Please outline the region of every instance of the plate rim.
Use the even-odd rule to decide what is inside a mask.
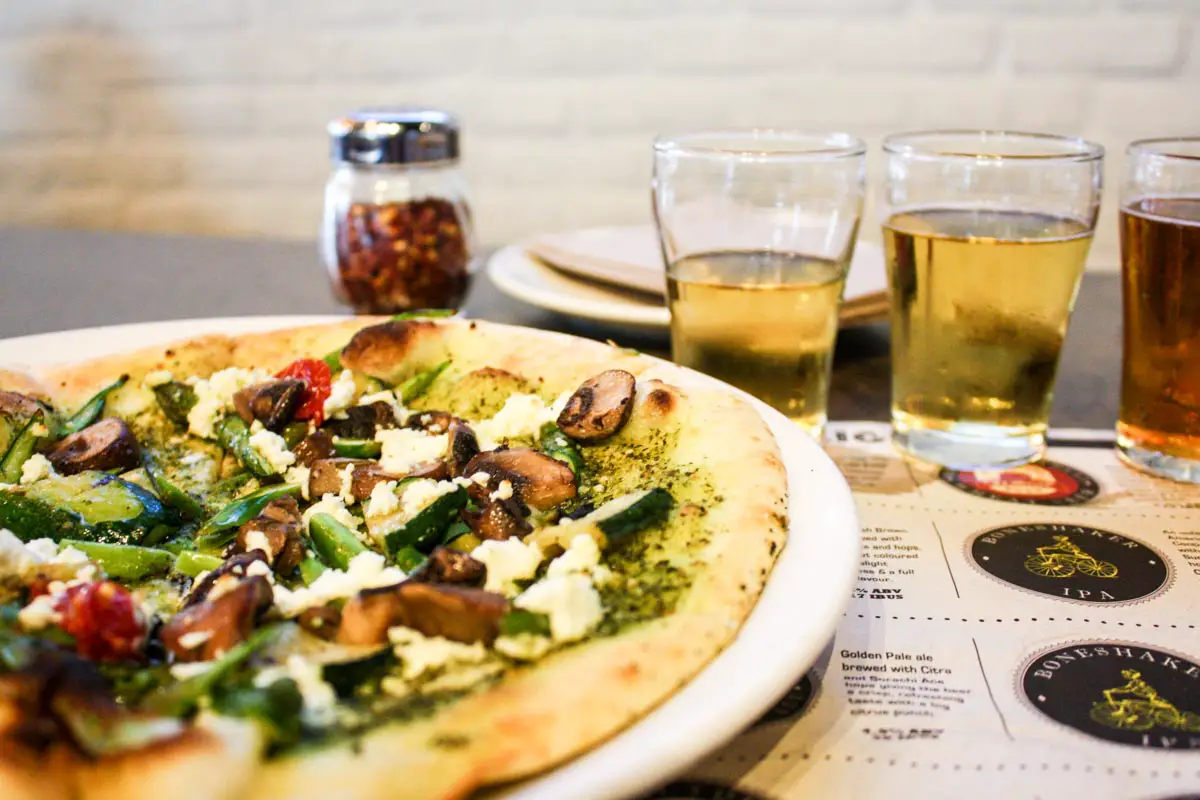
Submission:
[[[774,703],[809,669],[832,637],[849,602],[859,565],[861,529],[851,489],[830,457],[816,443],[780,413],[735,387],[665,360],[649,357],[704,383],[719,386],[748,401],[769,426],[781,449],[789,490],[789,522],[787,540],[758,599],[734,640],[685,684],[629,726],[603,742],[553,768],[513,784],[488,789],[487,796],[516,800],[618,800],[662,785],[738,735]],[[180,338],[172,329],[218,332],[276,329],[346,319],[338,315],[283,315],[196,318],[92,327],[0,339],[0,353],[22,346],[56,344],[74,337],[165,333],[161,338],[148,338],[111,349],[116,352]],[[796,593],[813,601],[817,611],[811,624],[780,638],[780,627],[791,628]],[[721,683],[727,671],[761,669],[768,664],[766,680],[759,674],[728,691],[706,692],[729,687]],[[701,722],[684,738],[672,735],[678,725],[697,716]],[[581,338],[558,332],[508,325],[549,338]],[[805,497],[819,502],[799,516],[797,508]],[[809,590],[808,578],[826,584],[821,591]],[[753,653],[755,644],[771,657],[765,661]],[[23,362],[37,365],[66,363],[35,359]]]

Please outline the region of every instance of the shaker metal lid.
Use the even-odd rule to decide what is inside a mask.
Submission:
[[[327,129],[331,138],[331,156],[333,160],[361,164],[423,164],[456,160],[459,155],[459,123],[451,114],[437,109],[412,106],[364,108],[330,122]]]

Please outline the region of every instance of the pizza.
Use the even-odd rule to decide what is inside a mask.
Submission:
[[[426,317],[370,318],[250,335],[212,335],[55,368],[0,373],[0,797],[23,798],[458,798],[547,769],[596,746],[672,695],[731,641],[762,590],[788,530],[785,473],[776,442],[759,414],[740,397],[672,365],[611,345],[482,322]]]

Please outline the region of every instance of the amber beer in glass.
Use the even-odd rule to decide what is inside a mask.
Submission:
[[[738,386],[776,408],[819,439],[825,426],[833,347],[838,327],[838,309],[857,233],[865,188],[865,144],[847,134],[814,134],[767,130],[698,133],[656,140],[653,179],[654,211],[667,270],[673,360]]]
[[[1054,380],[1068,321],[1091,242],[1100,199],[1102,147],[1077,139],[1026,133],[978,131],[933,131],[890,136],[884,145],[887,161],[883,230],[891,296],[893,440],[902,451],[921,460],[956,469],[1004,469],[1042,458]]]
[[[1128,146],[1128,172],[1123,183],[1120,217],[1123,287],[1124,342],[1121,397],[1117,429],[1119,455],[1134,466],[1160,476],[1200,484],[1200,138],[1142,140]]]

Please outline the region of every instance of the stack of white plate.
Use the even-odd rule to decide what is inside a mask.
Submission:
[[[665,330],[669,325],[669,313],[665,303],[665,275],[661,253],[654,228],[647,226],[593,228],[536,237],[498,250],[488,262],[488,275],[503,293],[541,308],[584,319],[649,332]],[[845,327],[879,321],[887,316],[886,274],[882,249],[873,243],[859,242],[851,265],[841,311],[841,325]]]

